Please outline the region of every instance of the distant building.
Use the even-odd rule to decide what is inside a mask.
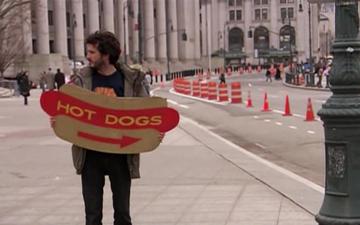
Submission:
[[[309,21],[311,25],[312,55],[316,57],[324,56],[330,52],[330,46],[334,36],[334,6],[311,4],[310,21],[308,12],[309,4],[306,0],[152,0],[35,0],[36,4],[32,4],[24,15],[31,18],[32,23],[24,23],[24,31],[33,31],[23,33],[26,46],[27,58],[19,66],[29,68],[31,76],[37,76],[43,70],[49,67],[59,67],[70,73],[69,59],[74,59],[85,62],[85,53],[84,40],[88,34],[97,30],[108,30],[114,32],[120,40],[122,47],[122,59],[133,62],[144,61],[148,64],[164,64],[168,55],[171,63],[195,63],[207,67],[210,63],[212,67],[224,64],[222,58],[226,57],[228,63],[248,63],[261,64],[279,60],[289,60],[292,54],[293,60],[304,61],[309,57]],[[213,57],[209,61],[209,55]]]

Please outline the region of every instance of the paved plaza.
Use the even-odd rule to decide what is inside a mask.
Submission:
[[[291,177],[245,153],[229,143],[211,133],[191,120],[182,117],[179,126],[167,134],[161,146],[153,152],[142,154],[141,165],[141,179],[133,181],[131,201],[131,212],[134,225],[315,225],[314,215],[318,211],[323,195],[304,183]],[[69,144],[55,137],[49,125],[48,117],[40,109],[38,98],[41,92],[34,90],[28,106],[22,105],[22,98],[8,98],[0,99],[0,209],[0,225],[77,225],[84,224],[84,210],[81,192],[80,178],[73,169]],[[111,190],[106,179],[104,203],[104,225],[112,224]]]

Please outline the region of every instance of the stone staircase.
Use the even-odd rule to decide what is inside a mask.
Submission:
[[[5,98],[10,97],[14,95],[13,90],[5,88],[0,87],[0,98]]]

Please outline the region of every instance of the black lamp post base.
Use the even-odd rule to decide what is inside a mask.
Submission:
[[[337,218],[325,216],[318,214],[315,218],[319,225],[360,225],[360,218]]]

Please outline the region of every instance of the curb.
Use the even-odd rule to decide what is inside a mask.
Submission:
[[[291,88],[294,88],[307,90],[322,91],[326,92],[331,91],[330,88],[325,88],[309,87],[301,86],[289,84],[287,83],[283,80],[283,85]]]

